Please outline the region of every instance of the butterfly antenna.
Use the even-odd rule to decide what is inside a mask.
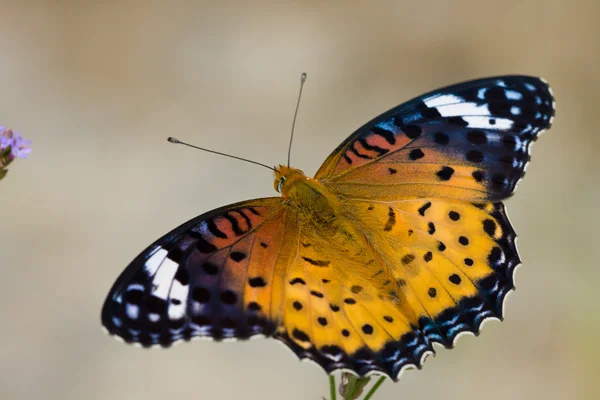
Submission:
[[[307,77],[307,73],[302,73],[301,76],[301,81],[297,103],[294,114],[291,132],[291,134],[288,152],[288,167],[290,166],[291,152],[292,145],[294,133],[294,129],[297,115],[303,88],[305,82]]]
[[[265,164],[244,158],[212,150],[192,145],[181,141],[173,137],[169,137],[167,139],[170,143],[179,144],[211,153],[220,155],[239,160],[254,164],[259,165],[273,171],[276,169]]]

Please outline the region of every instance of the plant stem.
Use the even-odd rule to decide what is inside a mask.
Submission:
[[[332,373],[329,378],[330,382],[330,389],[331,399],[329,400],[336,400],[336,392],[335,377]]]
[[[381,376],[377,382],[372,387],[364,398],[364,400],[369,400],[385,380],[385,376]]]

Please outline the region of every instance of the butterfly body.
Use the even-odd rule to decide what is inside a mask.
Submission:
[[[328,372],[344,367],[363,376],[373,370],[396,378],[405,367],[421,367],[425,355],[433,352],[433,342],[452,347],[457,336],[465,331],[478,334],[482,323],[489,318],[503,319],[503,298],[514,288],[513,273],[520,261],[515,245],[515,235],[500,201],[511,196],[529,161],[530,144],[549,126],[554,114],[553,98],[546,83],[534,77],[508,76],[466,82],[426,94],[393,109],[361,127],[329,156],[313,179],[300,170],[284,166],[276,167],[274,187],[282,196],[245,201],[214,210],[185,223],[151,245],[134,260],[113,286],[103,309],[102,320],[108,330],[130,342],[166,346],[177,340],[195,337],[242,338],[262,334],[280,339],[302,358],[312,358]]]

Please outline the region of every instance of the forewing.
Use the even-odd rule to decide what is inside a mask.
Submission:
[[[466,82],[437,90],[414,99],[385,113],[366,124],[355,132],[330,155],[315,176],[335,191],[354,198],[392,200],[404,198],[432,197],[480,201],[498,201],[509,197],[524,174],[529,158],[529,147],[542,131],[549,128],[554,115],[554,102],[551,91],[546,82],[538,78],[523,76],[503,76]]]
[[[280,308],[283,276],[297,242],[296,216],[290,214],[280,198],[265,198],[234,204],[211,211],[180,226],[147,248],[130,264],[117,280],[106,299],[102,313],[102,322],[111,334],[118,335],[128,342],[136,342],[146,346],[159,344],[166,346],[177,340],[200,336],[216,338],[244,338],[257,334],[271,335],[281,321]]]

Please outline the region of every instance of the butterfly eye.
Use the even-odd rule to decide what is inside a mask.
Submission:
[[[278,182],[277,185],[277,192],[281,193],[281,189],[286,179],[285,177],[281,177]]]

